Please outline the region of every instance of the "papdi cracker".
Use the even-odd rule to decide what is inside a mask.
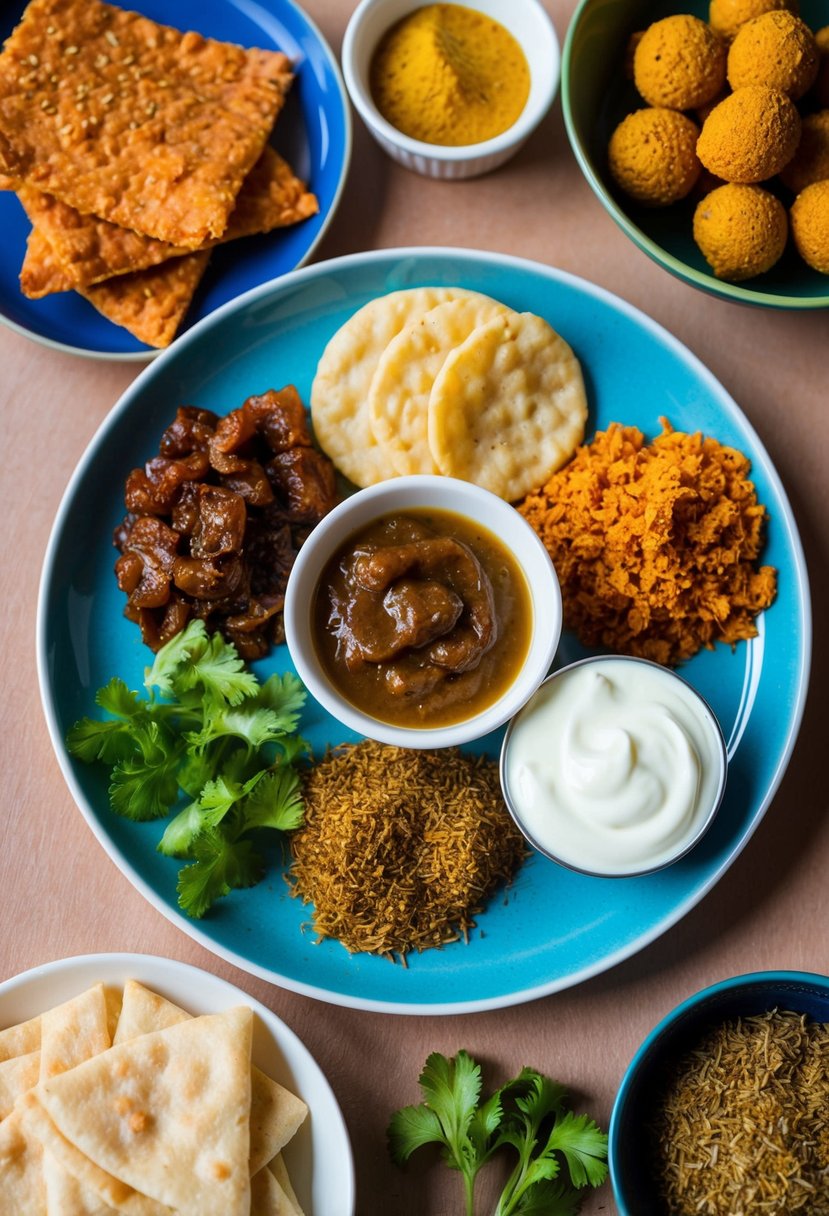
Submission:
[[[0,55],[0,172],[51,194],[79,210],[167,242],[192,248],[222,235],[244,179],[261,154],[292,78],[288,58],[280,52],[252,50],[178,31],[97,0],[32,0]]]
[[[507,312],[481,325],[447,357],[435,380],[430,397],[428,425],[429,444],[441,473],[477,483],[508,501],[514,501],[544,481],[572,455],[583,436],[588,410],[580,365],[570,347],[543,318],[530,313]]]

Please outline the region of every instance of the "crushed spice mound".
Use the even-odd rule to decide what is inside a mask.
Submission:
[[[732,1019],[711,1030],[696,1048],[680,1059],[668,1073],[650,1134],[654,1157],[654,1174],[667,1209],[675,1216],[785,1216],[798,1212],[826,1216],[829,1211],[829,1025],[811,1021],[797,1012],[775,1009],[761,1015]]]
[[[578,449],[570,462],[551,477],[543,487],[520,502],[518,509],[540,536],[552,557],[561,585],[565,626],[575,631],[583,645],[635,655],[672,667],[719,642],[731,645],[757,635],[755,616],[773,602],[778,581],[774,567],[755,565],[763,547],[767,514],[749,477],[751,463],[742,453],[707,436],[677,432],[662,418],[663,432],[650,445],[638,429],[614,423]]]
[[[320,938],[336,937],[349,952],[368,952],[391,958],[465,939],[486,899],[497,885],[509,882],[528,849],[509,815],[502,797],[497,763],[483,756],[471,756],[454,749],[427,751],[399,748],[366,740],[336,748],[307,772],[304,783],[305,825],[292,835],[293,866],[287,878],[293,895],[314,906],[313,925]]]

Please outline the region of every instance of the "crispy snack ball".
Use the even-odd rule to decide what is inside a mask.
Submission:
[[[728,81],[733,90],[753,83],[780,90],[796,101],[812,87],[818,75],[820,54],[812,32],[800,18],[785,10],[774,10],[756,17],[740,27],[728,51],[727,68]]]
[[[539,315],[509,312],[481,325],[447,357],[433,384],[429,407],[428,424],[429,444],[441,473],[474,482],[508,501],[514,501],[542,483],[572,455],[584,434],[587,404],[580,364],[568,344]]]
[[[369,396],[372,379],[386,346],[409,323],[441,302],[467,294],[460,288],[426,286],[396,291],[373,299],[351,316],[330,339],[319,361],[310,394],[312,422],[317,441],[341,473],[359,487],[365,487],[392,476],[395,470],[389,452],[377,440],[371,427]]]
[[[644,32],[636,45],[633,58],[634,83],[641,96],[652,106],[663,106],[678,110],[692,109],[709,101],[721,91],[726,78],[726,48],[722,41],[705,22],[690,14],[675,14],[652,23]]]
[[[91,285],[114,276],[144,269],[192,252],[186,248],[169,244],[80,212],[50,195],[21,185],[18,196],[30,220],[48,240],[53,256],[47,265],[35,255],[43,248],[28,249],[20,274],[22,292],[31,298]],[[219,239],[205,243],[205,247],[289,225],[317,213],[318,203],[287,163],[271,147],[267,147],[245,180],[226,229]]]
[[[799,13],[799,0],[710,0],[709,11],[709,23],[714,31],[727,42],[731,41],[744,23],[767,11],[784,9],[795,14]]]
[[[793,238],[798,251],[810,267],[823,274],[829,274],[829,179],[812,183],[798,194],[790,210],[790,219]]]
[[[618,185],[627,194],[646,206],[667,206],[687,196],[698,180],[701,168],[696,152],[699,129],[688,116],[664,107],[648,107],[631,112],[614,129],[608,145],[608,161],[611,174]]]
[[[742,281],[766,272],[777,262],[784,252],[788,236],[788,223],[785,209],[779,199],[760,186],[730,183],[719,187],[708,193],[697,205],[693,219],[693,237],[717,278],[729,281]]]
[[[243,48],[178,31],[96,0],[32,0],[0,55],[0,171],[59,198],[80,210],[165,241],[194,248],[223,233],[243,180],[261,154],[292,78],[288,58],[281,53]]]
[[[438,469],[428,443],[428,416],[429,400],[434,380],[450,352],[463,342],[476,327],[494,316],[506,313],[507,307],[484,295],[470,293],[465,296],[443,302],[406,326],[387,346],[381,356],[372,380],[369,395],[371,426],[375,436],[390,455],[396,472],[401,475],[437,473]]]
[[[758,85],[748,85],[737,89],[714,108],[704,122],[697,145],[697,155],[704,168],[725,181],[749,184],[762,181],[777,175],[794,156],[801,135],[801,118],[795,106],[786,93]]]
[[[829,108],[803,116],[801,126],[801,138],[796,152],[793,158],[780,173],[780,179],[795,195],[815,182],[829,179]]]

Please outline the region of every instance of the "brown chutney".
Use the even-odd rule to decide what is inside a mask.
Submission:
[[[322,667],[337,691],[357,708],[375,719],[405,727],[442,727],[472,718],[499,699],[516,677],[528,653],[533,625],[531,595],[522,569],[497,536],[473,520],[453,512],[419,508],[380,517],[351,535],[326,564],[316,587],[313,609],[314,641]]]

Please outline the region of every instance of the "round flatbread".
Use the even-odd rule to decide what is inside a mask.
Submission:
[[[428,413],[428,442],[440,472],[476,483],[513,502],[541,484],[572,455],[583,436],[588,413],[581,367],[571,348],[544,319],[530,313],[497,315],[473,331],[446,359],[432,387]]]
[[[508,312],[507,306],[483,294],[471,292],[454,299],[445,301],[409,323],[387,345],[380,358],[372,380],[369,396],[370,422],[375,438],[390,454],[396,472],[401,475],[438,473],[438,468],[428,442],[428,406],[433,383],[448,355],[468,337],[471,332],[490,318]]]
[[[401,290],[373,299],[352,315],[330,339],[319,361],[310,396],[312,422],[316,440],[341,473],[357,486],[364,487],[386,479],[396,473],[389,453],[376,439],[370,423],[369,394],[372,379],[382,354],[389,342],[413,319],[423,315],[438,304],[465,294],[461,288],[427,286]]]

